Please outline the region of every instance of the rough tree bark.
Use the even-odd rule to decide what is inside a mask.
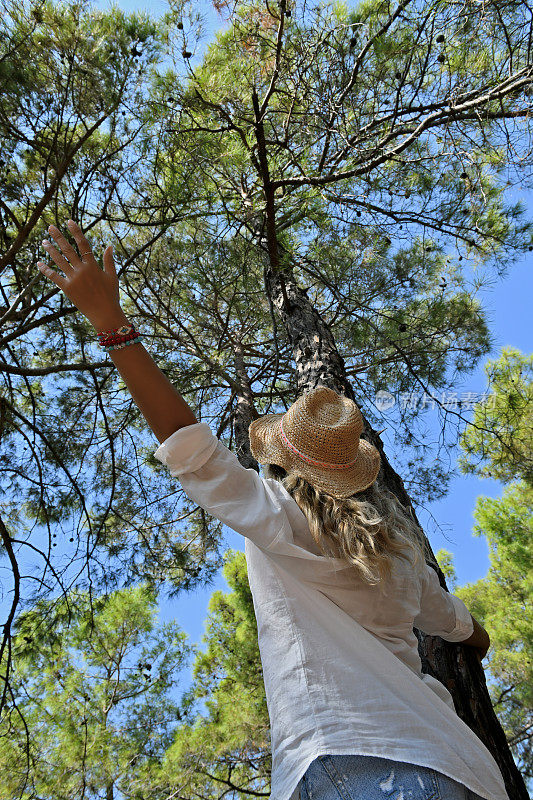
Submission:
[[[259,472],[259,467],[258,463],[251,453],[248,432],[249,424],[259,416],[253,401],[253,395],[244,362],[243,347],[239,341],[235,347],[235,354],[234,359],[236,376],[239,386],[239,391],[236,398],[236,402],[232,410],[232,421],[234,433],[236,454],[241,464],[246,468],[252,468]]]

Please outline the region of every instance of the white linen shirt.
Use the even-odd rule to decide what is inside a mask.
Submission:
[[[462,600],[441,588],[436,572],[424,562],[416,573],[406,560],[395,557],[392,581],[372,587],[362,582],[343,561],[323,556],[312,538],[305,516],[282,484],[243,467],[235,455],[212,432],[208,424],[201,421],[176,430],[153,453],[181,483],[186,495],[218,520],[245,537],[245,553],[258,630],[258,639],[270,722],[272,755],[271,800],[298,800],[299,783],[309,764],[320,755],[362,754],[387,758],[432,768],[467,786],[486,800],[509,800],[500,769],[489,750],[456,713],[451,694],[440,681],[422,672],[417,639],[412,627],[455,643],[473,634],[472,618]]]

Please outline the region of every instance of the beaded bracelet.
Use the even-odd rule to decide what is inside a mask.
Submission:
[[[113,334],[100,339],[100,344],[104,345],[113,344],[128,340],[138,335],[140,335],[138,331],[132,330],[129,332],[121,335],[117,335]]]
[[[100,342],[113,338],[118,339],[127,334],[132,333],[135,329],[133,324],[129,323],[121,326],[119,328],[102,331],[97,334]]]
[[[144,338],[143,334],[140,333],[130,340],[115,345],[105,346],[105,350],[108,351],[117,349],[121,349],[129,345],[138,342],[142,338]]]
[[[118,328],[98,333],[99,342],[107,351],[116,349],[120,349],[138,341],[145,336],[135,329],[134,325],[130,324],[124,325]]]

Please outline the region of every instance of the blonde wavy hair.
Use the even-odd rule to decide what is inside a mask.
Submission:
[[[277,464],[263,465],[264,477],[279,480],[304,513],[314,540],[324,555],[342,559],[354,568],[361,579],[372,586],[391,578],[394,555],[403,558],[411,563],[414,569],[421,560],[434,563],[422,531],[413,518],[411,507],[406,508],[391,491],[381,486],[378,491],[375,481],[370,487],[347,498],[337,499],[316,488],[302,477],[287,472]]]

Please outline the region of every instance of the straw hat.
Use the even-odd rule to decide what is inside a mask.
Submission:
[[[356,404],[348,398],[324,386],[320,386],[299,397],[285,413],[266,414],[254,420],[249,427],[250,446],[253,455],[260,464],[276,464],[302,477],[318,489],[337,498],[347,497],[370,486],[376,478],[381,464],[379,452],[372,444],[360,438],[363,427],[362,415]]]

